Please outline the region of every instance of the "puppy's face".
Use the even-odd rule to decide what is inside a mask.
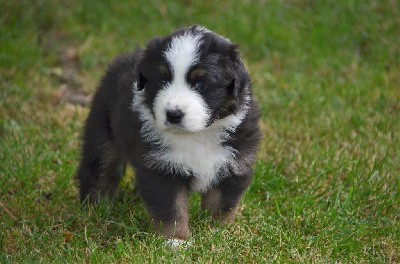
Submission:
[[[226,39],[202,28],[192,27],[177,32],[162,39],[155,39],[149,42],[143,57],[138,67],[138,81],[137,88],[140,90],[144,89],[145,103],[150,110],[158,128],[172,133],[193,132],[198,132],[213,124],[216,120],[221,119],[235,112],[242,99],[243,89],[249,85],[249,77],[240,59],[235,45]]]

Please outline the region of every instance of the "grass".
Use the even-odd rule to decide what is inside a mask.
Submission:
[[[21,262],[177,262],[251,262],[329,262],[400,263],[400,46],[399,42],[400,8],[396,1],[212,1],[148,1],[1,1],[0,39],[0,262],[8,263]],[[191,203],[191,223],[193,234],[193,246],[175,253],[164,248],[162,239],[152,234],[148,217],[127,176],[113,206],[105,204],[88,211],[81,211],[73,178],[79,159],[79,136],[89,108],[53,100],[61,84],[51,73],[62,67],[59,53],[67,47],[75,47],[79,58],[78,78],[87,93],[94,90],[109,61],[118,54],[131,50],[157,35],[165,35],[177,28],[195,23],[200,23],[238,43],[253,80],[255,94],[262,108],[262,128],[264,137],[255,169],[254,180],[243,201],[235,224],[213,232],[209,230],[210,218],[199,211],[199,196],[193,196]]]

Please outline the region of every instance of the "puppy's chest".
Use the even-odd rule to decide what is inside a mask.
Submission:
[[[191,187],[193,191],[204,192],[214,183],[227,174],[229,166],[232,164],[235,156],[235,150],[231,147],[222,145],[216,137],[204,135],[197,137],[174,136],[166,139],[167,146],[164,150],[155,152],[152,153],[151,158],[157,160],[157,163],[164,169],[180,173],[186,175],[190,175],[194,177]]]

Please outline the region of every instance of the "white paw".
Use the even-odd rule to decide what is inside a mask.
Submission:
[[[191,242],[185,240],[179,239],[169,239],[165,241],[165,246],[174,250],[176,250],[182,248],[186,248],[192,244]]]

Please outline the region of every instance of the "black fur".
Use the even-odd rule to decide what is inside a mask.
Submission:
[[[143,140],[141,132],[142,122],[131,107],[133,96],[133,83],[137,82],[137,89],[146,91],[145,103],[150,108],[159,89],[159,84],[169,79],[173,73],[169,72],[167,63],[161,52],[165,49],[172,38],[189,30],[197,31],[197,26],[184,29],[164,38],[155,38],[148,43],[145,51],[138,50],[134,53],[121,56],[112,63],[102,80],[93,101],[91,110],[87,120],[83,140],[82,158],[77,175],[79,183],[81,200],[89,199],[90,203],[96,203],[98,199],[105,196],[112,198],[125,171],[125,167],[128,162],[135,167],[137,186],[155,224],[163,224],[162,234],[169,237],[187,238],[190,234],[185,227],[176,226],[173,232],[167,227],[173,223],[183,222],[182,226],[188,225],[180,207],[186,202],[183,198],[178,201],[178,193],[190,192],[190,185],[194,176],[147,166],[143,159],[149,151],[157,150],[157,143],[148,143]],[[246,95],[250,96],[249,109],[243,121],[222,145],[233,147],[237,152],[235,160],[241,169],[229,168],[229,176],[225,176],[211,186],[221,194],[213,210],[223,215],[236,208],[244,192],[250,183],[255,155],[261,136],[258,125],[259,117],[258,108],[249,90],[245,94],[245,88],[250,89],[250,78],[242,63],[235,45],[211,32],[205,32],[200,52],[199,63],[195,66],[206,70],[208,74],[193,80],[187,79],[194,88],[200,80],[203,85],[199,92],[213,113],[208,125],[235,112],[245,103]]]

